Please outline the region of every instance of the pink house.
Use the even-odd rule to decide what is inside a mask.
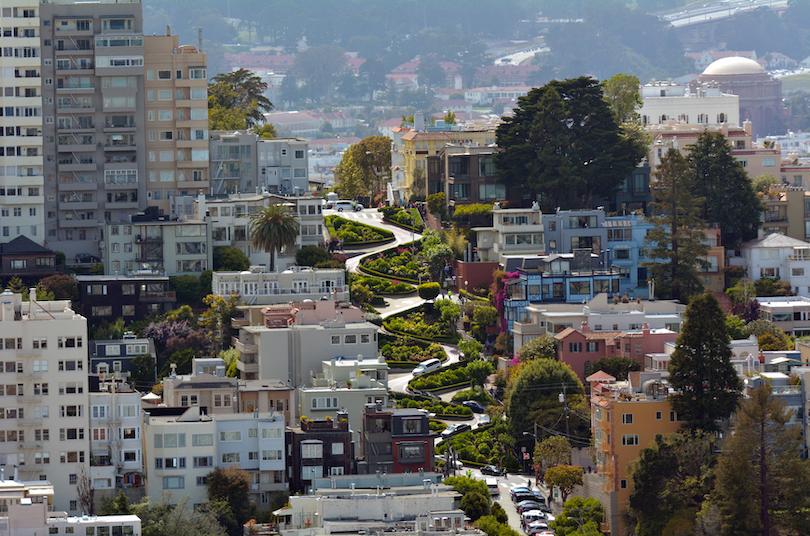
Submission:
[[[642,330],[633,332],[617,331],[590,331],[588,324],[583,322],[579,330],[568,328],[554,336],[557,343],[557,356],[558,360],[569,365],[583,380],[589,374],[590,364],[603,357],[630,357],[643,365],[645,354],[654,353],[663,353],[665,344],[676,340],[679,333],[666,329],[650,329],[648,324],[644,323]]]

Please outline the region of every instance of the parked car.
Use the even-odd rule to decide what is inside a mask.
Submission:
[[[517,503],[528,500],[532,501],[536,501],[536,496],[532,491],[528,490],[517,491],[513,496],[513,502]]]
[[[526,492],[527,493],[532,491],[530,489],[526,487],[521,485],[518,485],[510,489],[510,498],[511,498],[513,502],[520,502],[515,500],[517,494],[520,493]],[[533,498],[530,499],[533,500]]]
[[[80,253],[75,256],[75,261],[77,264],[88,263],[99,263],[102,261],[97,257],[90,254],[84,253]]]
[[[465,423],[462,423],[451,425],[441,433],[442,438],[448,438],[454,435],[467,431],[471,430],[470,425]]]
[[[455,467],[456,470],[461,470],[463,467],[462,461],[458,460],[453,461],[455,462],[451,462]],[[444,455],[435,455],[434,458],[436,462],[447,463]]]
[[[543,521],[537,521],[531,523],[526,526],[525,531],[528,536],[554,536],[554,532],[550,529],[547,523]]]
[[[488,415],[484,414],[479,417],[478,422],[479,427],[481,426],[485,426],[491,424],[491,419],[490,415]]]
[[[536,501],[528,500],[519,502],[516,506],[516,511],[520,514],[526,511],[535,510],[540,510],[543,505]]]
[[[481,473],[485,475],[497,476],[501,476],[505,473],[498,467],[494,465],[487,465],[481,468]]]
[[[473,400],[467,400],[462,402],[462,405],[471,409],[475,413],[479,414],[484,413],[485,409],[484,407],[480,405],[477,401]]]

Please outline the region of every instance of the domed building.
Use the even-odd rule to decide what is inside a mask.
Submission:
[[[750,59],[741,57],[726,57],[711,63],[698,78],[699,83],[715,82],[722,92],[739,95],[740,121],[750,120],[753,124],[753,139],[772,134],[784,133],[787,129],[787,111],[782,104],[781,82],[771,77],[759,63]]]

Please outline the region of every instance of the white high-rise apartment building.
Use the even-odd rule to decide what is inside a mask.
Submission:
[[[77,485],[83,476],[89,476],[89,450],[87,377],[87,323],[85,318],[72,310],[70,301],[36,301],[36,294],[32,288],[29,302],[22,302],[22,295],[6,291],[0,294],[0,411],[3,417],[0,421],[0,467],[13,472],[16,466],[21,481],[48,480],[56,491],[53,501],[53,509],[79,515]]]
[[[44,203],[41,70],[39,0],[3,0],[0,11],[2,31],[2,54],[0,58],[0,75],[2,79],[2,93],[0,97],[0,133],[3,137],[0,146],[0,243],[5,243],[23,234],[42,246],[45,237],[44,226]]]

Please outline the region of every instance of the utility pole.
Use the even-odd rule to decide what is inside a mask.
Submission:
[[[566,439],[570,440],[569,417],[569,409],[567,403],[567,387],[565,383],[562,383],[563,392],[559,396],[559,401],[564,404],[564,411],[566,427]]]

